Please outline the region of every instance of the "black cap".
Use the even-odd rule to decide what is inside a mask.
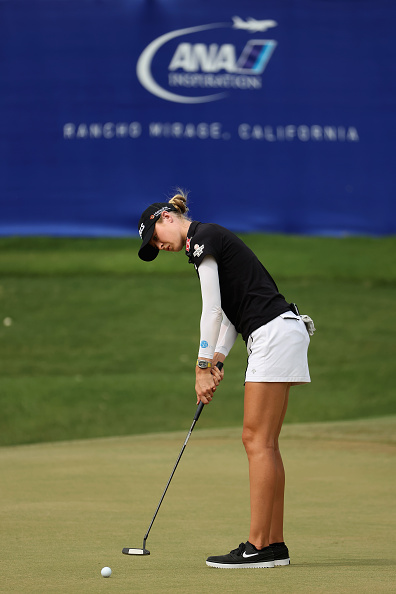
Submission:
[[[161,216],[162,212],[167,211],[179,212],[177,208],[171,204],[166,202],[152,204],[142,213],[139,223],[139,233],[142,243],[138,253],[139,257],[144,261],[151,261],[155,259],[159,252],[158,248],[154,247],[149,243],[152,237],[156,223]]]

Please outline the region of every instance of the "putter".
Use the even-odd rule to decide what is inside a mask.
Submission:
[[[143,548],[123,548],[122,553],[128,555],[150,555],[150,551],[146,547],[146,542],[151,529],[153,524],[169,486],[178,465],[189,439],[197,421],[204,407],[204,403],[200,402],[197,407],[192,424],[190,428],[181,450],[171,474],[166,486],[150,524],[148,529],[144,537],[143,542]],[[221,370],[223,366],[223,363],[219,362],[216,365],[219,370]]]

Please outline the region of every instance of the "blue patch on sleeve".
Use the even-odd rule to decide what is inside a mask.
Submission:
[[[200,344],[201,347],[203,348],[207,348],[208,346],[208,342],[204,340],[202,340]]]

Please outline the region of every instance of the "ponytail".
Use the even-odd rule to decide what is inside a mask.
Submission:
[[[174,206],[181,215],[186,215],[188,211],[187,202],[188,194],[182,190],[178,188],[177,191],[178,193],[173,196],[168,202]]]

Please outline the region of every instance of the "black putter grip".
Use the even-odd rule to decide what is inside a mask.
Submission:
[[[197,407],[194,417],[194,421],[198,421],[200,415],[204,407],[204,403],[200,402]],[[220,371],[223,367],[223,363],[219,361],[219,362],[216,363],[216,366]]]

